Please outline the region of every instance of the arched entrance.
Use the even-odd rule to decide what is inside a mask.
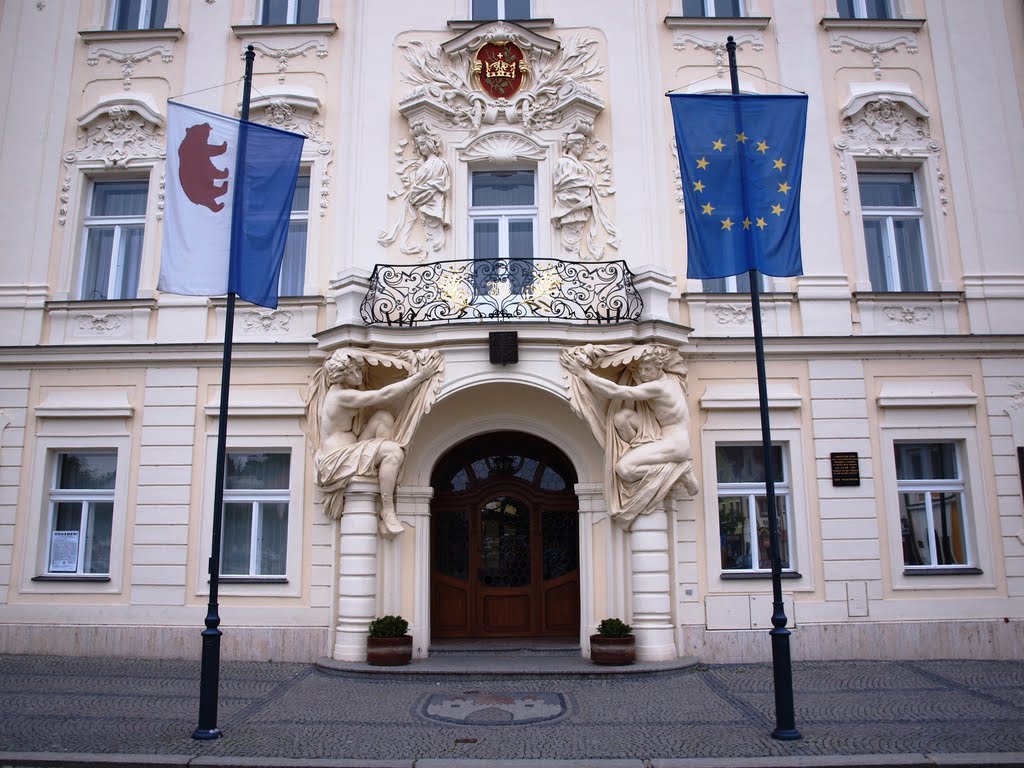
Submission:
[[[434,496],[431,505],[431,636],[439,638],[468,637],[578,636],[579,632],[579,568],[578,501],[573,488],[578,478],[572,465],[563,452],[545,440],[520,432],[494,432],[472,438],[451,449],[436,463],[432,478]]]

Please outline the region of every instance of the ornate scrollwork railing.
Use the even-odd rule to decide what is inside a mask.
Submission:
[[[482,320],[502,321],[535,319],[580,321],[587,323],[617,323],[637,320],[643,311],[643,301],[633,283],[633,276],[624,261],[585,263],[548,259],[443,260],[419,265],[376,265],[371,277],[370,287],[361,307],[362,318],[368,325],[379,324],[406,326],[424,323]]]

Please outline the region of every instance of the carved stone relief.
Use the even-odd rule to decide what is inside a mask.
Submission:
[[[73,182],[73,170],[79,164],[101,162],[104,168],[127,168],[140,161],[149,162],[165,157],[165,140],[161,123],[163,118],[138,105],[113,103],[102,109],[94,109],[81,119],[75,147],[64,152],[62,157],[65,173],[61,188],[58,222],[63,225],[66,221]]]
[[[256,53],[276,61],[276,67],[279,83],[284,83],[291,59],[305,56],[307,52],[313,50],[318,58],[323,59],[327,57],[329,51],[325,40],[308,40],[291,47],[283,48],[274,47],[257,40],[252,40],[247,44],[252,44]],[[244,58],[245,50],[240,54]]]
[[[98,336],[107,334],[114,333],[120,330],[126,321],[126,317],[121,314],[104,313],[100,314],[86,313],[78,315],[78,326],[79,330],[91,335],[94,334]]]
[[[468,147],[459,152],[460,159],[467,162],[477,162],[484,161],[495,164],[512,163],[524,160],[540,161],[546,157],[545,149],[532,138],[522,134],[500,130],[477,137]]]
[[[890,321],[909,325],[913,325],[931,322],[934,315],[933,307],[924,306],[888,305],[883,308],[883,312]]]
[[[716,76],[723,79],[728,71],[728,58],[725,42],[717,38],[706,38],[696,34],[692,30],[675,30],[673,37],[673,48],[678,51],[686,51],[688,44],[697,50],[709,52],[716,70]],[[738,51],[748,46],[755,52],[760,54],[764,49],[764,41],[762,35],[758,33],[750,33],[736,36],[735,40]]]
[[[248,334],[264,334],[289,332],[292,318],[292,313],[281,310],[271,311],[248,311],[242,318],[243,331]]]
[[[915,158],[934,157],[936,161],[936,176],[942,210],[946,214],[948,199],[946,195],[945,172],[937,165],[942,145],[931,136],[927,116],[917,100],[897,94],[879,94],[871,98],[855,100],[854,106],[845,110],[841,123],[842,135],[833,144],[840,157],[840,180],[844,213],[849,214],[849,188],[851,169],[846,166],[850,155],[878,158]]]
[[[877,81],[882,79],[882,55],[894,51],[902,47],[910,54],[915,54],[919,51],[916,35],[910,34],[898,35],[894,37],[886,37],[884,32],[872,35],[865,29],[857,38],[845,33],[831,32],[830,49],[834,54],[842,53],[843,47],[870,54],[874,77]]]
[[[124,52],[104,47],[94,47],[90,48],[86,61],[89,66],[97,66],[102,59],[121,65],[122,81],[122,86],[125,91],[131,90],[136,65],[157,56],[165,63],[173,62],[173,49],[169,45],[159,44],[139,51]]]
[[[577,125],[566,132],[563,142],[563,156],[553,165],[552,184],[554,200],[552,220],[559,232],[563,250],[572,257],[590,261],[599,260],[604,254],[605,246],[618,247],[615,227],[600,201],[615,192],[611,184],[611,172],[607,157],[607,146],[598,140],[588,140],[593,131],[592,125],[577,121]],[[586,246],[584,250],[584,231]]]

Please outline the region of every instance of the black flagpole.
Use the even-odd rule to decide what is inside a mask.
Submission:
[[[751,268],[749,272],[752,318],[753,323],[762,437],[763,458],[772,568],[773,604],[771,640],[776,716],[776,726],[770,735],[777,740],[796,740],[802,737],[795,724],[790,646],[790,631],[786,628],[787,620],[784,609],[781,581],[781,551],[779,539],[774,479],[763,333],[760,307],[758,270]],[[728,54],[732,93],[735,97],[740,95],[736,57],[736,42],[729,35],[726,46]]]
[[[202,641],[199,717],[198,725],[192,734],[192,739],[207,740],[219,738],[222,734],[217,724],[221,632],[219,628],[218,597],[225,465],[226,461],[226,442],[235,304],[235,293],[228,291],[227,297],[217,442],[211,554],[209,561],[209,592],[208,611],[205,621],[205,630],[201,633]],[[249,45],[246,50],[241,121],[247,121],[249,117],[252,75],[255,56],[253,45]],[[239,146],[239,153],[244,152],[244,146]],[[236,158],[236,168],[240,162]]]

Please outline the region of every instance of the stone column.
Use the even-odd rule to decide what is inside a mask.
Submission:
[[[642,661],[670,660],[677,657],[672,616],[668,517],[663,505],[659,505],[655,510],[638,516],[632,523],[629,536],[631,568],[632,617],[630,622],[636,638],[637,658]]]
[[[363,478],[352,481],[345,492],[344,513],[341,519],[338,572],[338,620],[333,658],[342,661],[365,661],[369,622],[375,617],[377,608],[378,530],[379,484],[374,480]]]

